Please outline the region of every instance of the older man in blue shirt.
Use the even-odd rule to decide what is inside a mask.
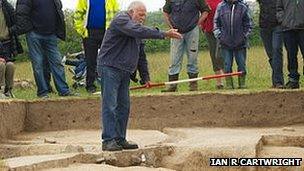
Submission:
[[[143,38],[144,39],[164,39],[165,37],[176,38],[181,38],[181,34],[178,33],[176,29],[172,29],[165,32],[143,26],[143,23],[146,17],[146,7],[141,1],[135,1],[130,4],[127,12],[119,13],[113,20],[109,28],[106,32],[97,61],[98,74],[101,78],[102,96],[102,124],[103,128],[102,137],[103,141],[102,148],[105,151],[118,151],[124,149],[134,149],[138,148],[138,144],[132,144],[126,140],[126,132],[130,109],[129,87],[130,79],[130,74],[134,72],[137,66],[139,55],[139,46]]]

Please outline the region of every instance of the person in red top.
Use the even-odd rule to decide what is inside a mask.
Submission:
[[[217,41],[213,33],[213,26],[214,21],[213,21],[216,9],[218,5],[222,0],[206,0],[206,2],[211,10],[208,15],[206,19],[200,24],[200,26],[206,37],[208,42],[209,50],[212,63],[214,72],[217,74],[222,74],[223,72],[223,63],[222,59],[220,55],[219,48]],[[218,78],[216,82],[216,86],[218,89],[222,89],[224,86],[221,78]]]

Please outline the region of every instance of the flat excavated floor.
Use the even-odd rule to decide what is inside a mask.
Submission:
[[[25,170],[69,171],[96,170],[170,170],[237,170],[241,169],[250,170],[277,169],[288,170],[304,170],[303,166],[299,167],[283,168],[245,168],[235,167],[231,168],[223,167],[209,167],[210,158],[219,157],[228,157],[232,158],[253,157],[265,158],[272,157],[289,157],[304,158],[304,126],[300,125],[282,128],[176,128],[165,128],[162,132],[150,130],[128,130],[128,139],[138,143],[141,149],[136,150],[117,152],[103,152],[101,149],[100,130],[75,130],[51,132],[23,133],[3,142],[0,146],[0,157],[3,158],[6,166],[2,170],[9,169],[18,171]]]

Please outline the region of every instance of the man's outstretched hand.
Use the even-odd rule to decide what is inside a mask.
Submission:
[[[181,39],[182,37],[182,36],[179,32],[178,34],[178,30],[176,29],[171,29],[165,32],[165,37],[172,38]]]

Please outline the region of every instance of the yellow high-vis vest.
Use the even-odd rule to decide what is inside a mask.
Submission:
[[[88,37],[88,34],[87,25],[89,21],[88,20],[88,15],[90,7],[90,0],[78,0],[78,2],[74,16],[74,26],[78,34],[79,34],[84,38]],[[111,21],[120,9],[119,4],[117,1],[118,0],[105,0],[106,8],[105,6],[106,12],[106,17],[105,28],[108,28],[110,24]]]

